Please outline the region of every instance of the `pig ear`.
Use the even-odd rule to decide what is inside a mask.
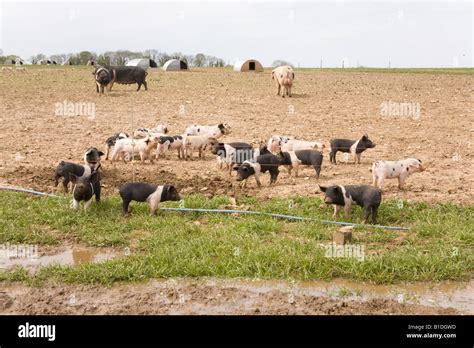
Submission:
[[[232,167],[234,168],[232,169],[237,171],[239,168],[239,166],[235,166],[236,167]]]
[[[416,160],[420,163],[421,163],[423,162],[419,159]]]
[[[321,192],[326,192],[327,188],[328,187],[326,187],[319,185]]]
[[[171,185],[169,185],[168,188],[168,192],[175,191],[176,191],[176,190],[175,186]]]
[[[367,134],[365,134],[362,136],[362,140],[367,140],[368,138]]]
[[[77,181],[77,176],[75,174],[71,173],[69,173],[69,178],[71,182],[75,184]]]
[[[101,151],[98,152],[99,156],[101,156],[106,155]]]

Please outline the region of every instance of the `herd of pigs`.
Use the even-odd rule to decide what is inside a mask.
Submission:
[[[269,172],[271,185],[277,181],[280,166],[286,167],[290,176],[292,171],[297,178],[299,166],[310,166],[314,168],[316,176],[319,180],[326,145],[322,142],[302,140],[291,136],[272,136],[268,141],[255,144],[244,142],[222,142],[221,138],[232,132],[229,125],[221,123],[216,125],[190,125],[182,134],[170,136],[168,125],[159,125],[154,128],[137,128],[131,136],[124,132],[118,132],[105,140],[105,153],[94,147],[88,148],[84,155],[84,164],[78,164],[62,161],[57,166],[55,176],[56,186],[62,176],[64,190],[67,194],[70,181],[73,185],[73,198],[71,206],[76,209],[84,202],[84,210],[89,207],[94,197],[100,202],[101,181],[101,157],[105,155],[105,160],[120,161],[128,162],[133,161],[135,156],[139,156],[141,163],[169,156],[171,150],[177,151],[177,158],[186,161],[196,152],[201,159],[208,151],[215,156],[220,169],[224,168],[230,175],[236,170],[236,179],[240,184],[241,188],[245,188],[249,177],[254,177],[258,187],[261,186],[260,175]],[[372,185],[348,185],[318,186],[325,195],[324,203],[334,205],[334,218],[343,207],[347,217],[353,204],[362,205],[364,224],[371,215],[372,223],[376,223],[378,209],[382,200],[382,189],[385,179],[398,179],[399,189],[403,189],[406,179],[413,173],[425,171],[420,159],[409,158],[396,161],[379,160],[374,162],[371,169],[373,180]],[[124,215],[130,214],[130,201],[149,202],[151,214],[156,214],[160,202],[182,200],[175,186],[171,185],[158,185],[147,183],[126,183],[119,190],[122,201],[122,210]],[[97,67],[94,73],[98,92],[102,93],[104,88],[110,90],[114,82],[130,84],[134,83],[143,84],[147,88],[144,69],[132,67]],[[359,165],[363,151],[376,147],[366,134],[355,140],[343,139],[332,139],[329,143],[329,158],[331,163],[335,165],[337,152],[350,153],[354,162]],[[282,96],[291,96],[294,74],[291,67],[284,66],[272,71],[272,77],[276,82],[279,95],[282,87]]]

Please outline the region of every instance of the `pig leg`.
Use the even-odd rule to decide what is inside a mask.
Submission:
[[[143,81],[143,83],[145,90],[148,90],[147,86],[147,82],[145,81]]]
[[[378,206],[372,206],[371,211],[372,209],[372,223],[375,224],[376,224],[377,215],[378,211]]]
[[[123,162],[125,163],[128,161],[126,160],[132,161],[134,158],[134,154],[133,152],[131,153],[120,152],[118,155],[119,159],[121,157]]]
[[[377,181],[378,178],[376,174],[375,175],[375,171],[374,170],[372,174],[373,176],[372,186],[374,186],[378,188]]]
[[[357,154],[356,153],[357,163],[360,164],[361,162],[361,153]]]
[[[384,179],[385,178],[381,177],[377,179],[376,184],[375,186],[380,189],[382,189],[384,183]]]
[[[114,150],[112,154],[111,161],[116,161],[117,159],[118,154],[119,152],[117,147],[114,147]]]
[[[155,199],[157,200],[151,200],[150,203],[150,209],[151,215],[157,215],[157,211],[159,204],[159,200]]]
[[[363,224],[365,224],[367,222],[369,215],[370,217],[371,207],[369,206],[365,206],[363,210],[363,218],[364,216]]]
[[[155,154],[156,154],[156,158],[158,159],[160,155],[161,151],[162,152],[161,148],[161,144],[158,144],[157,147]]]
[[[92,196],[88,201],[84,202],[84,210],[87,210],[91,204],[92,202]]]
[[[110,150],[110,146],[107,145],[105,157],[105,160],[108,160],[108,158]]]
[[[316,172],[316,176],[318,180],[320,176],[321,166],[322,165],[314,165],[313,168],[314,168]]]
[[[404,186],[406,178],[401,176],[399,176],[398,179],[398,184],[399,182],[398,186],[400,190],[403,190],[404,188]]]
[[[337,205],[334,205],[334,212],[332,216],[334,218],[336,218],[337,214],[339,213],[341,206]]]
[[[277,87],[277,94],[279,97],[281,89],[281,86],[278,82]]]
[[[76,209],[80,208],[79,207],[79,201],[78,201],[74,199],[73,199],[71,203],[71,208]]]
[[[122,209],[123,215],[128,215],[129,213],[129,208],[130,200],[126,200],[124,199],[122,203]]]
[[[289,177],[291,177],[292,167],[291,165],[287,167],[288,171]]]
[[[336,151],[332,150],[331,149],[330,156],[330,162],[336,164]]]
[[[114,84],[114,81],[111,81],[108,85],[107,87],[109,92],[111,91]]]
[[[278,167],[274,168],[270,171],[271,178],[270,176],[270,186],[272,183],[276,183],[279,172]]]
[[[352,204],[349,202],[350,203],[346,203],[344,206],[344,211],[346,218],[350,213],[350,212]]]
[[[100,202],[101,196],[101,187],[100,182],[97,182],[93,184],[93,187],[96,198],[96,202]]]
[[[261,187],[261,183],[259,179],[259,174],[256,173],[255,175],[255,179],[258,187]]]
[[[186,146],[184,152],[185,150],[185,160],[189,160],[187,159],[191,157],[191,156],[189,152],[189,150],[190,150],[188,146]]]
[[[289,95],[287,96],[292,97],[291,87],[288,88],[289,92]]]
[[[55,186],[57,186],[59,182],[59,178],[62,177],[56,173],[55,176],[54,180],[55,182]]]
[[[64,192],[67,193],[68,193],[68,188],[69,180],[68,175],[66,175],[63,180],[63,184]]]
[[[141,87],[141,83],[137,83],[138,85],[137,91],[139,91]]]

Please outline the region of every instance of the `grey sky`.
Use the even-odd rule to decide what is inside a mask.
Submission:
[[[37,53],[52,54],[76,52],[88,50],[100,53],[109,50],[125,49],[141,51],[152,48],[167,52],[181,52],[187,54],[205,53],[222,58],[227,62],[233,63],[237,58],[257,58],[267,67],[276,59],[284,59],[302,67],[319,66],[321,58],[324,66],[340,66],[343,59],[347,59],[346,66],[360,65],[386,67],[391,60],[392,67],[432,67],[473,66],[473,3],[454,1],[413,3],[403,2],[307,2],[297,1],[275,2],[269,1],[221,2],[198,1],[188,2],[131,2],[73,2],[69,3],[49,2],[2,2],[0,16],[1,22],[0,45],[5,54],[17,54],[26,59]]]

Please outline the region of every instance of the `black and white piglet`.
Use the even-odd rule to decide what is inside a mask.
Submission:
[[[91,148],[87,149],[84,155],[84,159],[85,165],[87,165],[91,167],[94,171],[97,171],[100,167],[101,156],[105,155],[104,154],[103,152],[94,147],[89,147]]]
[[[270,153],[269,153],[258,156],[255,161],[245,161],[239,166],[233,168],[237,171],[237,181],[244,181],[243,186],[244,188],[246,186],[247,180],[250,176],[254,175],[259,188],[261,184],[259,177],[261,173],[270,172],[270,184],[275,183],[278,177],[279,173],[279,167],[282,163],[282,158]]]
[[[280,152],[280,156],[282,157],[282,164],[288,167],[288,172],[291,177],[291,170],[294,169],[296,178],[298,175],[298,170],[300,165],[308,165],[312,166],[315,170],[317,178],[319,178],[320,174],[323,157],[322,152],[315,150],[300,150],[284,152]]]
[[[363,207],[364,224],[367,220],[371,213],[372,215],[372,223],[376,223],[378,209],[381,203],[382,195],[381,191],[373,186],[363,185],[345,185],[347,186],[338,185],[328,187],[320,186],[321,191],[325,193],[325,197],[324,202],[327,204],[334,204],[334,212],[333,216],[334,218],[343,206],[346,217],[349,214],[352,204],[356,204]]]
[[[97,180],[93,181],[95,196],[96,194],[96,200],[100,202],[100,178],[98,172],[94,170],[91,166],[87,165],[76,164],[71,162],[61,161],[57,166],[55,172],[55,186],[58,186],[59,178],[63,177],[63,184],[64,192],[68,194],[68,184],[72,181],[71,176],[72,175],[77,178],[82,178],[86,179],[91,177],[93,173],[97,173]]]
[[[162,154],[164,154],[171,149],[176,149],[178,153],[178,158],[182,158],[181,157],[182,152],[184,157],[183,146],[183,137],[180,135],[176,135],[174,136],[160,136],[159,139],[157,146],[156,152],[156,156],[157,158]]]
[[[220,168],[222,168],[222,164],[226,165],[226,168],[229,169],[229,174],[231,174],[232,168],[234,164],[241,164],[247,160],[251,160],[254,156],[254,152],[252,148],[252,145],[244,142],[238,142],[226,143],[218,142],[215,138],[211,138],[209,141],[211,153],[217,155],[218,163]]]
[[[129,205],[131,201],[148,202],[150,206],[151,215],[155,215],[160,202],[169,201],[179,201],[181,198],[176,188],[171,185],[161,185],[159,186],[146,183],[127,183],[122,186],[119,191],[122,201],[123,214],[128,216],[129,210]]]
[[[93,196],[96,195],[96,201],[100,201],[100,188],[99,173],[96,171],[89,176],[77,176],[72,173],[68,174],[73,184],[73,199],[71,205],[71,207],[75,209],[79,208],[81,201],[84,201],[84,210],[88,209],[92,201]]]
[[[330,155],[330,162],[336,164],[336,155],[338,151],[345,153],[351,153],[354,163],[360,163],[361,155],[364,151],[370,148],[375,148],[376,144],[372,142],[369,138],[367,134],[364,134],[359,140],[339,139],[332,139],[330,143],[331,148]]]

